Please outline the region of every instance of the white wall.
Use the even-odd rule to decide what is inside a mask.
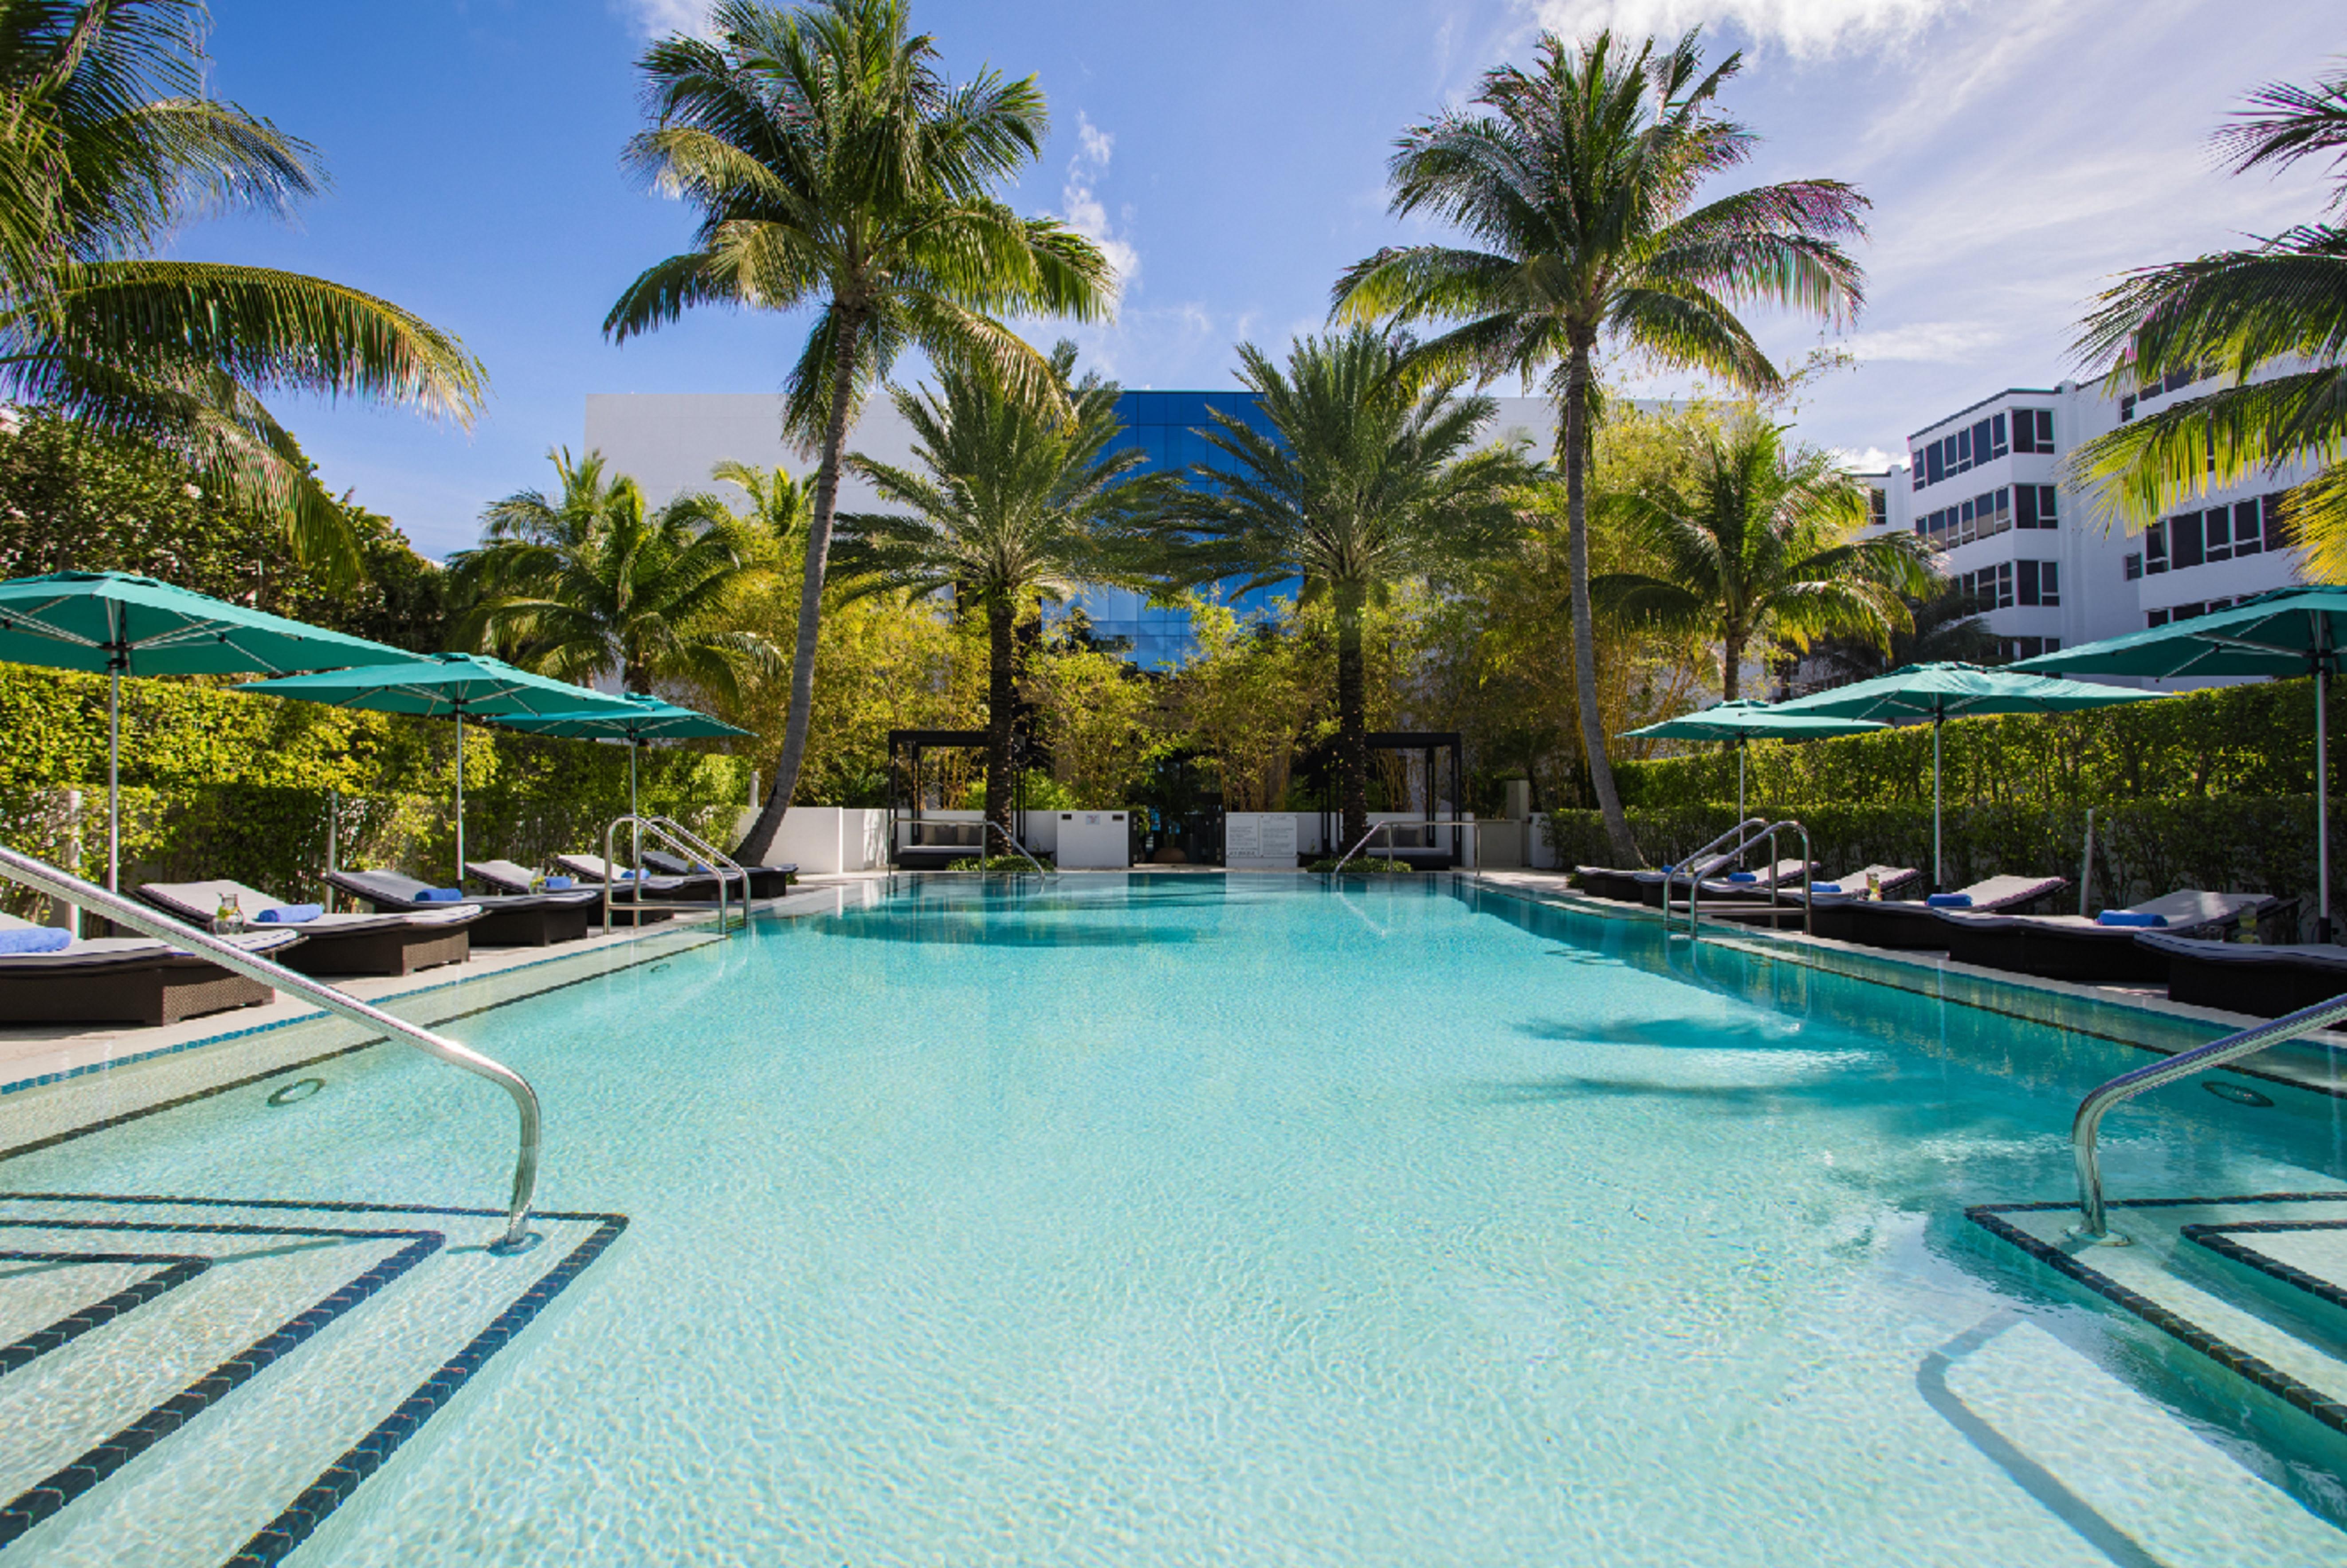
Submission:
[[[886,811],[856,808],[794,806],[788,811],[765,863],[771,865],[796,864],[803,874],[830,875],[882,868],[887,865]],[[747,832],[756,815],[755,808],[743,808],[737,824],[735,841]]]

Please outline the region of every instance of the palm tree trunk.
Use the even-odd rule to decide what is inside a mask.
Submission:
[[[1343,845],[1336,852],[1342,855],[1368,833],[1365,680],[1361,624],[1364,591],[1358,584],[1341,584],[1336,589],[1336,615],[1337,633],[1337,766]]]
[[[989,702],[985,810],[987,818],[1015,839],[1012,733],[1014,703],[1014,630],[1015,600],[989,603],[988,611],[989,645]],[[980,854],[1012,854],[999,835],[991,835]]]
[[[1592,373],[1590,347],[1578,343],[1571,350],[1561,434],[1568,499],[1570,591],[1579,724],[1586,760],[1616,862],[1627,867],[1643,864],[1626,822],[1608,758],[1598,697],[1587,538],[1586,478],[1588,437],[1585,403]]]
[[[735,851],[734,858],[747,865],[762,864],[771,849],[794,791],[804,760],[811,714],[814,676],[828,550],[837,497],[840,462],[854,392],[854,366],[862,320],[856,313],[842,310],[836,336],[831,408],[821,455],[813,509],[808,528],[784,747],[771,792],[751,829]]]
[[[1744,641],[1741,637],[1731,634],[1723,638],[1723,702],[1738,701],[1740,694],[1740,664]]]

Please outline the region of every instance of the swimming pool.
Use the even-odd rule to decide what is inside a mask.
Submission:
[[[2146,1058],[2115,1041],[1566,911],[1443,879],[1360,882],[1185,876],[897,883],[868,907],[788,921],[446,1026],[532,1078],[546,1104],[548,1154],[538,1199],[592,1259],[297,1546],[296,1563],[1249,1564],[2294,1563],[2347,1558],[2336,1454],[2245,1417],[2222,1378],[2162,1352],[2141,1322],[2043,1282],[1963,1216],[1967,1205],[2071,1196],[2067,1120],[2081,1093]],[[501,1192],[512,1134],[502,1096],[433,1061],[377,1047],[17,1155],[0,1167],[10,1192],[395,1204],[408,1216]],[[2300,1192],[2339,1187],[2347,1129],[2334,1098],[2266,1084],[2261,1107],[2179,1087],[2115,1117],[2104,1158],[2114,1194]],[[446,1308],[398,1306],[416,1263],[172,1440],[217,1442],[230,1470],[302,1464],[300,1411],[333,1403],[333,1378],[271,1394],[301,1357],[341,1357],[348,1380]],[[228,1554],[159,1526],[151,1455],[8,1548],[29,1562],[220,1561]],[[383,1271],[415,1242],[337,1242],[306,1236],[270,1247],[312,1272],[292,1294]],[[232,1407],[269,1396],[289,1409],[265,1443]],[[0,1379],[0,1404],[40,1396],[38,1363]]]

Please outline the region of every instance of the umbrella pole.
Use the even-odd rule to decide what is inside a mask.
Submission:
[[[464,762],[465,756],[463,709],[459,705],[456,713],[456,869],[454,884],[461,889],[465,875]]]
[[[641,815],[638,796],[637,757],[638,739],[631,733],[629,737],[630,756],[630,816]]]
[[[2318,831],[2318,916],[2316,938],[2319,943],[2329,943],[2332,939],[2328,816],[2327,696],[2330,675],[2327,658],[2317,665],[2315,682],[2317,707],[2315,733]]]
[[[119,703],[120,663],[118,655],[109,664],[108,733],[109,737],[108,849],[108,891],[118,891],[119,869]]]
[[[1945,891],[1942,871],[1942,732],[1944,718],[1935,711],[1933,724],[1933,794],[1934,815],[1933,845],[1933,891]]]
[[[1740,736],[1736,741],[1738,771],[1738,803],[1737,809],[1739,823],[1746,819],[1746,740]]]

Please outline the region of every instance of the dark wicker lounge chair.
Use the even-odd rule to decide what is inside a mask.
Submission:
[[[1707,904],[1717,901],[1769,902],[1780,888],[1797,889],[1817,867],[1812,864],[1792,857],[1750,873],[1727,873],[1702,879],[1703,900]]]
[[[464,961],[469,955],[470,929],[483,916],[477,906],[459,903],[413,914],[321,914],[310,920],[286,926],[305,939],[282,960],[302,973],[321,976],[402,976],[430,968]],[[224,895],[234,896],[243,915],[257,928],[268,928],[259,920],[263,910],[284,907],[284,902],[247,886],[224,879],[188,883],[143,885],[136,890],[142,899],[169,914],[200,927],[210,923]]]
[[[604,880],[616,869],[614,902],[618,903],[622,892],[639,892],[642,897],[672,902],[718,904],[720,893],[718,878],[712,875],[679,875],[653,872],[629,873],[625,867],[613,867],[592,853],[556,855],[554,861],[565,870],[600,888]],[[744,902],[743,889],[737,879],[726,897],[737,906]]]
[[[2168,979],[2168,966],[2163,949],[2139,945],[2135,939],[2143,927],[2110,925],[2075,915],[2025,916],[1942,909],[1933,913],[1942,926],[1950,956],[1958,961],[2045,978],[2086,983],[2161,983]],[[2266,895],[2183,890],[2128,907],[2124,913],[2164,918],[2163,934],[2177,937],[2206,936],[2275,908],[2279,901]]]
[[[1819,912],[1833,905],[1864,901],[1868,894],[1867,875],[1875,875],[1877,889],[1888,895],[1921,881],[1922,873],[1914,868],[1874,864],[1849,876],[1829,879],[1813,878],[1806,886],[1797,883],[1782,889],[1769,904],[1722,902],[1716,907],[1709,901],[1709,883],[1703,912],[1706,917],[1783,926],[1790,912],[1800,910],[1807,900]]]
[[[582,938],[601,912],[599,888],[536,895],[466,897],[462,902],[479,907],[485,914],[471,928],[472,942],[478,946],[543,946]],[[420,898],[433,885],[393,871],[336,871],[326,874],[328,883],[383,910],[409,913],[449,907],[447,904]]]
[[[159,1026],[223,1009],[267,1004],[274,996],[273,989],[158,939],[139,937],[70,940],[62,949],[44,953],[0,954],[0,1024],[123,1023]],[[303,940],[297,927],[249,933],[235,939],[238,946],[281,961]],[[0,929],[34,929],[32,923],[0,912]]]
[[[1818,904],[1813,928],[1819,937],[1892,949],[1910,950],[1944,949],[1947,945],[1946,927],[1925,902],[1904,900],[1875,901],[1855,897]],[[1959,891],[1971,899],[1970,908],[1984,912],[2015,912],[2061,891],[2069,885],[2064,876],[2032,877],[1994,876]]]
[[[778,897],[786,892],[791,879],[799,868],[794,863],[780,866],[754,866],[743,868],[749,879],[751,897],[760,898]],[[641,854],[644,866],[656,873],[690,877],[708,876],[713,875],[707,867],[657,850],[647,849]]]
[[[1579,865],[1573,868],[1575,884],[1579,890],[1591,897],[1619,902],[1640,902],[1640,897],[1634,871]]]
[[[467,873],[496,894],[512,896],[529,895],[535,873],[508,859],[466,863]],[[674,911],[667,909],[631,909],[616,901],[611,916],[615,926],[641,926],[659,923],[673,917]],[[581,885],[581,879],[564,872],[574,888]],[[600,881],[583,884],[600,895]],[[547,887],[542,892],[560,892],[565,888]],[[596,918],[600,920],[601,913],[600,903],[596,906]]]
[[[2198,940],[2158,930],[2135,931],[2136,944],[2160,955],[2166,961],[2169,999],[2264,1018],[2279,1017],[2347,994],[2347,948],[2333,945],[2269,945]]]

